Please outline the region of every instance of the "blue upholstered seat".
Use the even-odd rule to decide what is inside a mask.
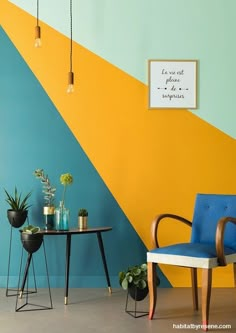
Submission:
[[[151,250],[148,254],[148,261],[167,264],[183,266],[187,267],[206,268],[211,268],[219,266],[216,250],[215,244],[193,243],[181,243],[168,246],[162,248],[158,248]],[[236,262],[236,255],[235,250],[228,247],[224,247],[224,252],[228,263]]]
[[[180,216],[171,214],[162,214],[157,216],[154,220],[152,226],[152,237],[154,248],[147,253],[148,271],[150,298],[150,305],[149,318],[152,319],[154,314],[156,303],[156,285],[155,280],[157,263],[179,266],[190,267],[192,276],[194,309],[198,309],[197,285],[197,268],[202,268],[202,319],[205,330],[207,330],[209,316],[210,294],[211,289],[212,269],[219,266],[224,266],[231,263],[234,263],[234,271],[236,271],[236,195],[208,194],[197,194],[192,222]],[[158,228],[159,224],[163,219],[175,219],[192,227],[191,239],[189,243],[174,244],[160,248],[158,242]]]

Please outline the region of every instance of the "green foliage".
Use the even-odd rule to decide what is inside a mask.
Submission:
[[[54,199],[56,190],[56,188],[52,186],[48,177],[48,175],[45,175],[43,169],[36,169],[34,172],[34,176],[39,179],[40,179],[42,184],[43,188],[42,192],[44,193],[44,197],[46,205],[49,206],[53,206]]]
[[[39,232],[40,230],[41,229],[37,226],[32,225],[29,225],[25,226],[22,230],[22,232],[29,234],[34,234]]]
[[[133,266],[128,268],[127,271],[123,271],[119,272],[119,282],[122,288],[125,290],[132,286],[136,286],[137,288],[142,289],[146,288],[147,284],[147,265],[145,262],[144,264],[138,265]]]
[[[78,216],[84,216],[82,217],[88,216],[88,211],[86,209],[82,208],[81,208],[78,213]]]
[[[31,195],[32,192],[30,192],[22,198],[22,194],[20,193],[19,195],[17,188],[15,187],[14,195],[10,195],[7,191],[8,190],[4,189],[6,196],[6,201],[10,206],[12,210],[20,211],[24,211],[28,209],[31,205],[29,205],[27,201]]]

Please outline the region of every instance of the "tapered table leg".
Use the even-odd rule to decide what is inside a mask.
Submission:
[[[97,236],[100,250],[101,254],[104,267],[106,277],[108,288],[109,293],[112,293],[111,285],[108,271],[106,260],[105,254],[101,232],[97,232]]]
[[[70,263],[71,245],[71,234],[67,234],[66,247],[66,261],[65,278],[66,283],[65,286],[65,291],[64,304],[67,305],[68,303],[68,297],[69,281],[69,277]]]

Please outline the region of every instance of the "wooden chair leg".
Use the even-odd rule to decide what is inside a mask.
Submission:
[[[202,269],[202,320],[203,330],[206,331],[208,330],[208,322],[209,318],[210,302],[211,293],[212,279],[212,269]]]
[[[148,279],[149,297],[149,319],[152,319],[155,311],[156,303],[157,286],[156,275],[156,263],[148,262]]]
[[[197,268],[191,268],[191,274],[192,290],[193,306],[194,310],[198,310],[198,291],[197,274]]]
[[[234,278],[234,287],[236,287],[236,263],[233,264]]]

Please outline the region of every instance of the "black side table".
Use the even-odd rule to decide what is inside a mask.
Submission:
[[[102,233],[107,232],[112,230],[112,227],[93,227],[95,228],[77,229],[71,229],[66,231],[46,230],[41,230],[40,233],[41,233],[45,236],[65,236],[66,238],[65,269],[65,277],[64,300],[64,304],[67,305],[68,303],[69,278],[70,266],[71,244],[71,238],[74,236],[78,235],[93,234],[97,235],[97,239],[100,251],[104,269],[109,293],[112,293],[112,290],[108,270],[105,253],[102,237]]]

